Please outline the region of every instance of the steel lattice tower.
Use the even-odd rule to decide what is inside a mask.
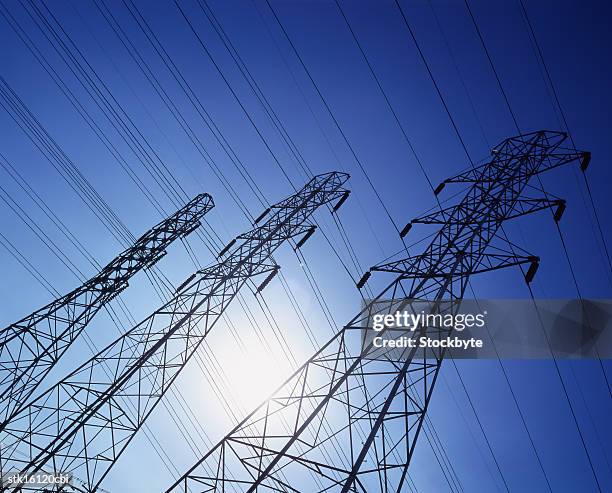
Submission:
[[[83,331],[99,310],[127,287],[130,279],[140,270],[152,267],[166,252],[166,248],[178,238],[183,238],[199,227],[201,218],[215,206],[210,195],[201,193],[172,215],[146,232],[129,248],[121,253],[93,277],[71,292],[55,300],[24,318],[2,330],[0,334],[0,431],[26,403],[28,399],[68,348]]]
[[[429,349],[420,357],[415,357],[416,349],[408,349],[401,355],[374,356],[372,342],[361,348],[362,329],[371,329],[371,317],[381,305],[387,307],[385,313],[393,313],[409,299],[432,300],[432,313],[446,299],[457,310],[471,275],[522,264],[527,266],[526,281],[530,282],[540,261],[505,240],[501,227],[504,221],[544,209],[553,209],[555,220],[559,220],[565,206],[564,202],[549,195],[530,182],[540,174],[571,162],[580,161],[583,171],[589,163],[590,154],[562,148],[565,133],[541,131],[504,140],[494,151],[491,161],[444,181],[435,192],[440,192],[445,184],[460,183],[470,185],[464,197],[457,205],[415,220],[411,223],[441,224],[440,229],[422,254],[377,266],[370,270],[395,273],[394,280],[284,383],[271,397],[242,421],[167,491],[173,493],[225,491],[248,492],[398,492],[406,490],[406,476],[446,349]],[[429,331],[417,328],[416,336],[447,337],[452,329]],[[362,286],[369,276],[369,271],[357,285]],[[544,196],[530,195],[534,191]]]
[[[4,447],[0,458],[3,471],[16,470],[26,475],[45,470],[70,472],[79,476],[87,485],[73,487],[76,491],[94,492],[238,292],[247,282],[262,275],[268,274],[256,290],[261,291],[279,270],[271,255],[282,243],[302,235],[310,235],[314,228],[307,221],[317,208],[336,200],[343,201],[349,193],[342,187],[348,178],[346,174],[333,172],[314,177],[298,192],[268,209],[256,220],[258,224],[268,215],[267,221],[233,240],[218,254],[225,259],[193,274],[178,288],[175,297],[20,411],[0,435]]]

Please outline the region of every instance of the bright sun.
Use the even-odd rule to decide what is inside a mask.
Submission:
[[[236,354],[231,369],[226,371],[233,384],[232,394],[243,409],[248,410],[259,404],[275,390],[290,373],[290,365],[282,355],[273,353],[265,349],[259,343],[248,346],[246,354]]]

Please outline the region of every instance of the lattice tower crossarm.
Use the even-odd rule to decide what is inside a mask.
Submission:
[[[2,330],[0,334],[0,431],[25,404],[29,398],[73,342],[77,339],[100,309],[125,289],[130,279],[141,270],[150,268],[165,254],[168,246],[179,238],[184,238],[199,227],[202,217],[215,206],[210,194],[203,193],[196,196],[183,207],[142,235],[134,244],[116,257],[93,277],[69,293],[55,300]]]
[[[74,473],[87,483],[79,491],[94,491],[133,438],[241,288],[250,280],[266,275],[265,284],[278,268],[272,261],[272,255],[281,244],[310,231],[309,217],[321,206],[341,199],[347,193],[342,187],[348,178],[346,174],[333,172],[316,176],[295,194],[271,207],[266,222],[233,240],[219,262],[195,273],[178,288],[174,298],[101,351],[22,410],[5,429],[0,437],[4,445],[0,459],[4,470],[15,469],[26,475],[42,470],[49,470]],[[22,491],[31,491],[25,485]]]
[[[433,311],[442,310],[444,300],[448,310],[458,310],[469,278],[474,274],[529,263],[527,281],[531,278],[538,261],[537,257],[517,251],[514,245],[498,234],[503,221],[543,209],[543,203],[555,208],[560,204],[544,195],[540,201],[532,201],[533,179],[539,174],[576,161],[584,164],[590,155],[561,147],[566,135],[558,132],[540,131],[507,139],[496,148],[490,162],[445,181],[466,183],[470,186],[460,203],[435,216],[441,227],[421,255],[385,263],[370,270],[395,273],[394,280],[300,368],[267,400],[239,424],[168,489],[166,493],[241,492],[398,492],[407,490],[407,473],[446,349],[429,348],[417,358],[414,349],[374,356],[372,342],[361,348],[363,329],[372,329],[371,317],[376,313],[393,313],[410,299],[429,300]],[[447,337],[452,329],[430,332],[423,327],[414,336]]]

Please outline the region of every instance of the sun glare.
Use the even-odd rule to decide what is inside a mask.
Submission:
[[[259,344],[252,344],[248,349],[247,353],[237,356],[231,369],[227,373],[233,384],[232,393],[235,398],[244,409],[249,410],[259,404],[277,388],[291,372],[291,368],[285,357],[281,354],[272,353],[264,348]]]

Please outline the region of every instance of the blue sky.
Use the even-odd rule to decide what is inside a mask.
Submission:
[[[237,196],[256,217],[263,208],[161,61],[121,1],[105,2],[236,191],[230,196],[159,98],[92,1],[49,1],[49,8],[189,197],[205,190],[214,196],[217,206],[206,218],[225,243],[250,226],[234,201]],[[355,269],[326,210],[317,216],[353,276],[402,248],[395,230],[263,1],[210,1],[212,9],[312,170],[319,173],[335,169],[351,173],[351,195],[340,216],[360,263]],[[273,2],[273,6],[398,227],[436,203],[430,189],[333,2]],[[604,2],[525,2],[577,147],[593,152],[589,181],[606,239],[610,241],[612,224],[609,218],[611,171],[607,158],[612,109],[609,30],[610,6]],[[357,1],[341,3],[433,185],[469,164],[394,3]],[[517,132],[462,1],[433,1],[402,4],[474,162],[487,157],[491,146]],[[137,236],[162,218],[98,139],[5,21],[0,17],[1,74],[131,231]],[[172,59],[266,197],[273,203],[293,190],[172,1],[135,2]],[[595,491],[592,476],[552,363],[506,362],[510,379],[556,491]],[[470,2],[521,130],[558,129],[560,124],[516,1]],[[542,491],[545,486],[497,361],[457,363],[501,467],[513,491]],[[99,261],[110,260],[121,248],[3,110],[0,114],[1,151]],[[430,415],[467,491],[491,491],[502,484],[453,366],[446,365]],[[602,298],[611,296],[611,271],[603,256],[582,176],[572,168],[543,177],[548,191],[569,200],[561,226],[582,295]],[[603,490],[612,489],[610,400],[597,362],[577,362],[560,365]],[[252,352],[238,355],[225,324],[218,325],[209,342],[244,410],[259,401],[253,387],[270,390],[291,369],[276,346],[276,358],[249,381],[242,358],[260,365],[267,357],[239,305],[229,312]],[[508,226],[514,242],[543,259],[533,291],[539,297],[574,297],[577,293],[554,225],[546,213]],[[179,2],[291,181],[298,187],[306,178],[284,146],[195,1]],[[176,208],[97,108],[17,0],[4,3],[78,99],[97,122],[167,212]],[[316,234],[303,251],[338,326],[358,309],[360,295],[322,235]],[[172,479],[144,437],[139,436],[103,485],[111,491],[157,491]],[[61,293],[79,282],[6,205],[0,201],[0,230]],[[48,301],[51,296],[6,251],[1,248],[0,318],[6,325]],[[196,365],[190,365],[178,384],[213,441],[229,428],[231,421]],[[321,342],[332,332],[295,256],[285,247],[277,258],[311,325]],[[277,281],[267,288],[266,299],[300,362],[313,350],[289,306]],[[86,275],[95,272],[2,169],[0,183]],[[180,471],[196,459],[161,406],[149,425]],[[474,287],[479,297],[528,297],[519,272],[514,270],[474,279]],[[444,491],[448,488],[426,442],[421,441],[412,471],[418,491]],[[159,300],[142,274],[123,296],[137,320],[159,306]],[[159,265],[176,285],[196,269],[179,243]],[[113,339],[117,330],[102,313],[87,330],[98,345]],[[57,370],[58,376],[81,361],[87,346],[77,344]],[[190,240],[201,264],[213,262],[212,256],[196,238]],[[274,347],[274,337],[251,295],[246,296]],[[424,234],[415,228],[406,239],[410,243]]]

